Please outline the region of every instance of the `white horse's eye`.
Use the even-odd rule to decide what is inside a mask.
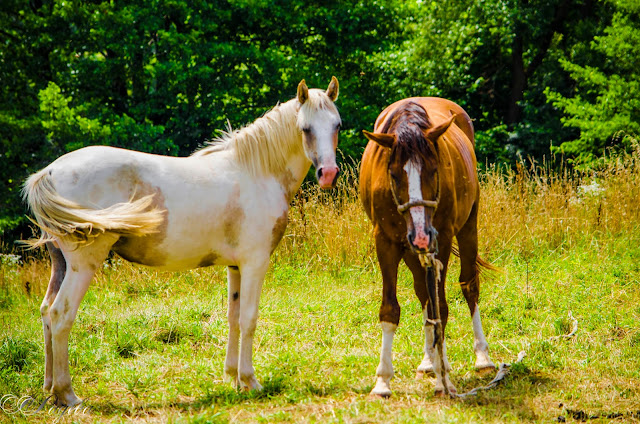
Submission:
[[[311,130],[309,127],[306,127],[302,129],[303,132],[308,134]]]

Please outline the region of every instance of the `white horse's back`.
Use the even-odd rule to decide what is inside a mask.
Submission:
[[[92,146],[64,155],[32,178],[27,185],[27,198],[45,183],[54,188],[58,196],[82,207],[84,214],[77,217],[64,228],[70,234],[69,227],[76,227],[77,241],[90,240],[88,229],[95,235],[106,231],[120,236],[113,246],[114,251],[131,262],[163,269],[178,270],[214,265],[234,265],[254,248],[243,248],[268,242],[257,228],[270,226],[287,210],[288,204],[276,179],[265,179],[258,184],[229,159],[229,154],[223,150],[206,156],[193,156],[180,158],[155,155],[102,146]],[[100,223],[87,219],[87,214],[101,215],[106,210],[119,206],[121,210],[125,206],[140,205],[129,213],[131,221],[142,222],[147,218],[152,222],[136,231],[131,231],[120,223],[117,216],[105,217]],[[90,228],[82,228],[83,221],[90,221]],[[35,215],[51,215],[55,212],[41,213]],[[61,231],[48,231],[58,235]],[[244,228],[245,221],[251,224]]]

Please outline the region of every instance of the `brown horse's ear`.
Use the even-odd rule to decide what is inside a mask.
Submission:
[[[383,147],[390,148],[392,147],[396,140],[395,135],[391,134],[377,133],[373,133],[363,130],[363,134],[371,141],[373,141],[377,143]]]
[[[441,124],[435,127],[428,130],[425,135],[427,139],[430,139],[435,142],[440,136],[446,132],[457,116],[457,114],[452,114],[448,120]]]
[[[333,75],[330,83],[326,92],[327,95],[334,103],[338,97],[339,91],[339,84],[337,78]]]
[[[309,96],[309,92],[308,88],[304,79],[303,79],[299,84],[297,88],[297,96],[298,100],[301,105],[303,104],[308,100]]]

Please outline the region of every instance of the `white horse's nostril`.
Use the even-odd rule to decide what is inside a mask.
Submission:
[[[327,166],[325,167],[318,168],[317,172],[317,176],[319,184],[322,188],[330,188],[334,186],[337,177],[339,172],[338,166]]]

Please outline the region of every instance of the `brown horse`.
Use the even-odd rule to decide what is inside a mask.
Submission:
[[[483,333],[478,307],[479,287],[479,265],[487,265],[478,257],[477,222],[479,190],[474,149],[474,131],[470,118],[460,106],[448,100],[430,97],[417,97],[400,100],[386,108],[376,120],[374,133],[364,132],[369,141],[362,160],[360,175],[360,194],[366,212],[373,224],[377,254],[383,280],[383,293],[379,316],[383,332],[380,362],[376,370],[377,382],[371,394],[386,397],[391,395],[389,383],[393,375],[392,354],[392,342],[400,317],[400,307],[396,295],[397,273],[400,261],[404,260],[413,275],[415,292],[422,306],[425,329],[425,356],[418,369],[418,375],[434,372],[436,376],[436,394],[454,394],[456,390],[449,380],[444,333],[448,317],[448,309],[445,296],[445,283],[448,261],[452,250],[453,236],[457,239],[461,264],[460,284],[472,317],[477,370],[495,369],[488,355],[488,346]],[[423,267],[425,257],[443,267]]]

